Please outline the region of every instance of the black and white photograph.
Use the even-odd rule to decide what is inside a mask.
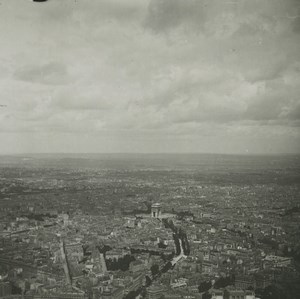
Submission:
[[[0,0],[0,299],[300,299],[300,0]]]

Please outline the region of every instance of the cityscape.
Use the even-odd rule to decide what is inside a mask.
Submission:
[[[300,156],[171,155],[87,155],[50,155],[2,156],[0,160],[1,219],[0,266],[0,298],[88,298],[92,299],[109,298],[237,298],[241,299],[262,298],[296,298],[300,291],[300,252],[299,233],[300,217],[299,178]]]
[[[0,0],[0,299],[300,299],[300,15],[300,0]]]

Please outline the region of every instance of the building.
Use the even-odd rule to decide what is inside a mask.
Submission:
[[[32,298],[35,299],[87,299],[88,297],[84,294],[75,293],[69,292],[62,292],[64,293],[56,292],[58,293],[44,294],[38,294],[33,296]]]
[[[255,296],[254,291],[248,290],[243,290],[230,288],[226,288],[224,292],[224,299],[255,299]]]
[[[255,299],[256,298],[255,295],[254,291],[246,290],[245,293],[245,299]]]
[[[115,287],[113,288],[108,288],[103,291],[99,298],[102,299],[122,299],[124,294],[124,289],[121,287]]]
[[[226,289],[224,293],[224,299],[245,299],[245,292],[243,290],[233,289]]]
[[[130,263],[129,270],[133,273],[140,272],[138,271],[143,271],[145,269],[145,265],[142,261],[138,260],[136,261],[134,261]]]
[[[254,277],[249,275],[244,275],[242,276],[237,276],[235,279],[235,287],[239,289],[248,289],[250,287],[255,288],[256,284]]]
[[[147,293],[146,298],[149,299],[160,299],[164,293],[165,291],[165,289],[163,285],[157,284],[153,284],[147,289]]]
[[[161,214],[161,205],[158,203],[154,203],[153,205],[152,203],[151,210],[151,217],[154,218],[160,218]]]
[[[259,288],[263,289],[267,287],[272,284],[272,279],[270,275],[260,274],[256,274],[255,277],[255,288]]]
[[[6,296],[11,295],[12,289],[12,288],[9,282],[0,282],[0,297],[2,297]]]
[[[176,289],[186,288],[187,286],[187,279],[183,279],[181,278],[170,284],[171,288],[175,290]]]
[[[224,299],[224,291],[222,290],[216,289],[212,289],[211,292],[211,297],[212,295],[211,299]]]
[[[143,285],[144,279],[144,273],[142,272],[138,272],[134,273],[130,276],[128,276],[129,280],[127,285],[126,286],[126,290],[128,293],[132,291],[136,291],[138,289]]]
[[[264,268],[267,268],[268,266],[279,267],[287,267],[291,265],[292,259],[289,257],[284,257],[272,255],[267,255],[264,260],[263,264]]]
[[[107,269],[105,259],[103,254],[99,252],[100,251],[96,248],[95,247],[92,251],[91,257],[91,261],[94,265],[94,272],[98,274],[103,274],[107,272]]]

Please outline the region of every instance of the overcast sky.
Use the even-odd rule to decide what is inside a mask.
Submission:
[[[43,3],[36,3],[29,0],[0,1],[0,153],[60,152],[172,152],[241,153],[300,153],[300,1],[296,0],[74,0],[49,0]]]

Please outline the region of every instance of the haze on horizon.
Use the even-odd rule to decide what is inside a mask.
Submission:
[[[300,50],[300,0],[164,0],[51,0],[41,3],[35,3],[30,1],[11,0],[0,2],[0,154],[25,153],[133,153],[137,152],[148,153],[224,153],[253,154],[300,153]]]

